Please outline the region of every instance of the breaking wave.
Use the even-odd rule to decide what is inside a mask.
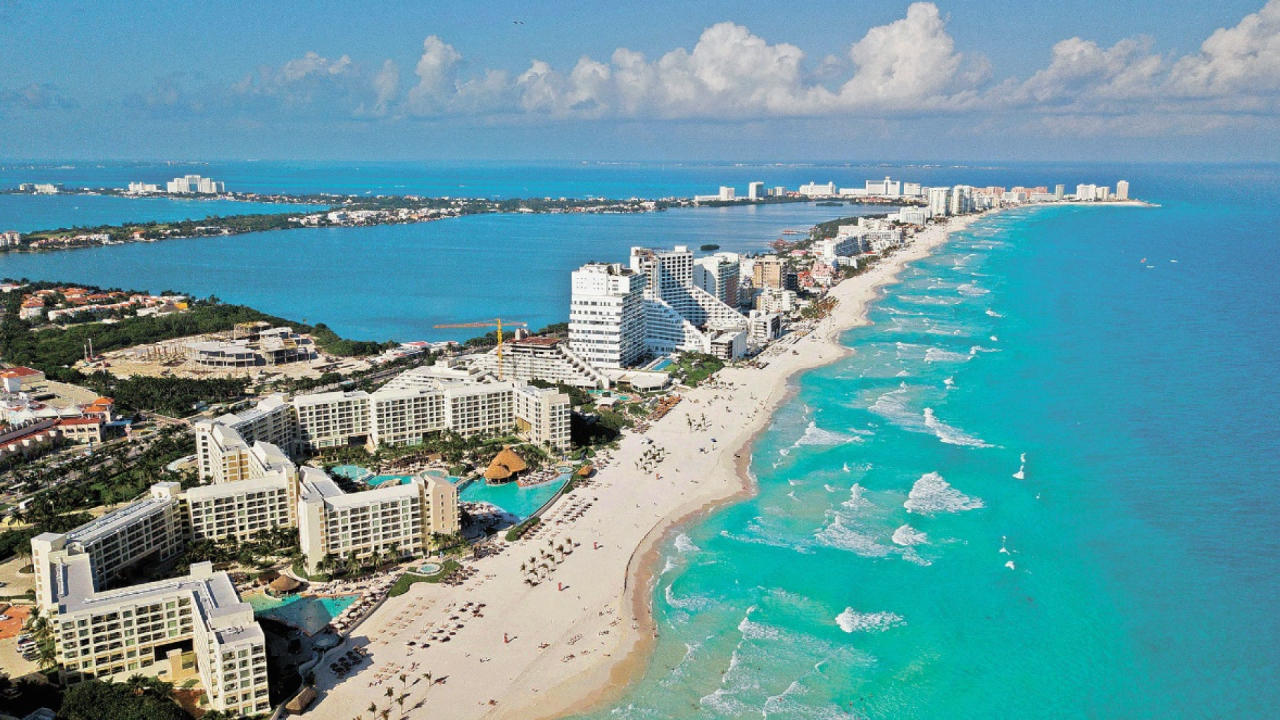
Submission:
[[[924,408],[924,425],[944,443],[948,444],[972,447],[991,447],[991,445],[981,440],[947,424],[938,419],[931,408]]]
[[[969,297],[977,297],[988,294],[990,291],[971,283],[965,283],[958,286],[956,289],[959,294]]]
[[[684,553],[697,552],[699,549],[685,533],[679,533],[675,539],[674,546],[680,553]]]
[[[931,347],[927,350],[923,360],[928,363],[943,362],[967,362],[973,355],[972,351],[968,354],[959,353]]]
[[[817,428],[815,421],[810,421],[803,435],[794,443],[793,447],[804,446],[828,446],[851,442],[862,441],[857,435],[846,435],[838,432]]]
[[[897,626],[906,625],[905,621],[901,616],[891,612],[881,612],[859,613],[851,608],[847,608],[834,619],[839,627],[847,633],[862,632],[882,632]]]
[[[895,530],[892,536],[892,540],[895,544],[906,547],[909,547],[922,544],[927,544],[927,534],[914,528],[906,523]]]
[[[985,506],[981,499],[967,496],[957,490],[948,483],[936,472],[930,472],[918,479],[910,491],[904,506],[908,512],[924,515],[931,515],[943,512],[952,513],[981,508]]]

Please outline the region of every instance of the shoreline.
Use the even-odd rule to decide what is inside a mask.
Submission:
[[[841,333],[869,323],[869,309],[906,266],[931,254],[955,233],[991,213],[956,218],[918,233],[910,244],[860,275],[844,281],[830,290],[838,305],[808,333],[784,337],[755,359],[758,366],[724,367],[711,381],[684,393],[681,402],[642,434],[628,432],[588,484],[564,496],[523,539],[501,545],[503,551],[470,564],[475,573],[456,587],[415,583],[406,594],[392,598],[351,632],[351,642],[364,647],[373,662],[360,672],[340,678],[322,663],[316,670],[319,702],[307,713],[319,719],[347,720],[368,709],[384,683],[405,673],[448,675],[447,683],[406,687],[407,703],[430,703],[433,718],[555,718],[597,710],[627,693],[650,666],[657,637],[653,603],[663,548],[676,533],[701,517],[756,493],[756,480],[750,469],[752,447],[770,426],[775,412],[798,392],[798,374],[837,361],[854,351],[840,342]],[[548,566],[542,581],[532,583],[525,566]],[[572,545],[572,552],[550,556],[557,545]],[[467,609],[481,602],[482,614]]]
[[[818,341],[834,352],[833,356],[820,355],[813,359],[821,362],[801,363],[775,379],[760,422],[744,437],[730,447],[739,484],[737,491],[723,497],[710,499],[693,509],[684,508],[660,521],[649,533],[628,564],[627,591],[631,608],[640,622],[631,648],[623,659],[594,673],[597,686],[594,691],[581,687],[593,681],[588,677],[576,678],[571,687],[559,688],[545,695],[540,703],[524,708],[514,714],[504,713],[493,717],[526,717],[535,720],[549,720],[598,710],[626,694],[647,673],[657,642],[656,622],[652,605],[662,547],[676,534],[696,520],[757,494],[758,482],[750,468],[756,442],[770,427],[773,415],[799,393],[796,381],[802,373],[831,364],[852,354],[854,350],[840,342],[840,336],[847,331],[870,324],[869,315],[872,304],[883,296],[882,289],[898,283],[898,276],[908,265],[932,254],[934,250],[948,242],[951,234],[996,211],[953,220],[945,226],[934,226],[918,234],[911,244],[865,274],[842,282],[850,285],[849,297],[839,297],[839,305],[807,337]],[[577,698],[562,704],[556,698],[562,694]],[[858,283],[863,277],[870,281]]]

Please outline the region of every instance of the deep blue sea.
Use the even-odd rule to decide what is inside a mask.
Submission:
[[[591,718],[1280,718],[1280,492],[1274,479],[1280,456],[1276,411],[1280,371],[1280,169],[1275,166],[1018,166],[983,168],[691,166],[411,167],[331,166],[328,190],[425,192],[452,184],[484,194],[609,195],[691,194],[748,178],[792,186],[811,179],[847,185],[885,174],[926,182],[1007,185],[1131,181],[1134,195],[1160,204],[1156,208],[1066,207],[1017,210],[984,219],[905,273],[872,310],[874,325],[845,334],[853,356],[799,377],[797,396],[778,413],[752,454],[760,494],[686,527],[669,545],[653,602],[661,636],[652,665],[625,698]],[[265,234],[0,258],[0,274],[209,292],[364,337],[429,337],[433,322],[506,314],[539,323],[565,319],[568,271],[585,259],[623,259],[630,244],[718,243],[727,249],[760,248],[785,228],[800,228],[850,209],[787,206],[615,216],[493,216],[391,228]],[[241,163],[192,171],[264,189],[325,189],[325,169],[312,166]],[[101,179],[164,179],[111,165]],[[5,167],[0,182],[57,179]],[[55,172],[96,178],[91,167]]]

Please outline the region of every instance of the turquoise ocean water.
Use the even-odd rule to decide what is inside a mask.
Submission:
[[[530,185],[539,193],[619,195],[721,184],[717,178],[758,175],[771,186],[831,178],[843,185],[886,174],[940,184],[1112,182],[1122,176],[1159,208],[1049,208],[1015,211],[985,219],[907,273],[871,311],[875,325],[845,334],[854,356],[799,377],[797,396],[779,412],[751,456],[760,494],[689,526],[666,547],[654,602],[660,637],[650,670],[622,700],[591,718],[1271,718],[1280,716],[1280,490],[1276,490],[1280,296],[1280,168],[1273,166],[1025,166],[978,168],[789,167],[769,176],[763,167],[622,168],[471,168],[451,182],[499,194]],[[0,259],[0,273],[125,285],[160,283],[239,300],[362,336],[423,337],[440,317],[527,313],[530,320],[563,320],[569,269],[585,259],[622,259],[627,245],[717,242],[727,248],[761,246],[782,229],[825,216],[750,217],[735,210],[708,214],[471,219],[390,232],[242,236],[230,245],[165,243]],[[418,175],[400,166],[373,170],[330,169],[334,186],[449,184],[447,170]],[[237,164],[241,183],[324,184],[324,169],[269,166],[256,175]],[[5,167],[0,180],[58,180]],[[111,169],[132,180],[138,168]]]
[[[1233,181],[1201,189],[1201,198],[1168,192],[1160,209],[1057,208],[1015,211],[981,221],[906,274],[871,313],[875,325],[844,336],[855,356],[801,377],[798,396],[778,414],[752,455],[760,493],[686,529],[667,550],[654,602],[660,636],[652,667],[634,692],[596,718],[1270,718],[1280,716],[1280,544],[1276,537],[1277,385],[1276,185],[1271,175],[1269,202],[1231,200]]]

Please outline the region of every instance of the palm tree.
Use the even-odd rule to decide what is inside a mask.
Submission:
[[[368,709],[371,715],[376,715],[378,711],[376,704],[377,703],[371,702]]]

